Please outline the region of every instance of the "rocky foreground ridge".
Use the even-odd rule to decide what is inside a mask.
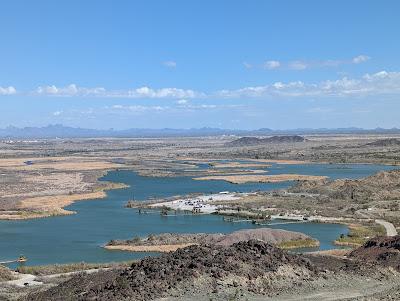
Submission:
[[[150,257],[144,259],[125,270],[114,274],[105,272],[103,281],[99,281],[99,275],[93,276],[89,275],[75,277],[57,287],[36,295],[30,296],[29,300],[150,300],[162,297],[201,293],[205,288],[209,291],[219,292],[224,286],[235,287],[245,286],[247,290],[256,293],[266,293],[274,286],[283,286],[288,283],[278,281],[277,275],[284,276],[290,274],[291,284],[315,278],[321,271],[304,257],[283,251],[265,242],[252,240],[245,242],[238,243],[228,247],[204,246],[192,246],[157,257]]]
[[[378,259],[364,260],[369,248],[398,248],[399,237],[388,238],[377,238],[352,253],[349,258],[342,258],[318,255],[299,255],[287,252],[261,241],[253,240],[237,243],[227,247],[219,246],[192,246],[157,257],[146,258],[123,270],[109,270],[90,275],[80,274],[54,288],[29,295],[27,300],[300,300],[305,296],[333,297],[328,300],[340,300],[342,294],[346,300],[396,300],[400,295],[400,286],[399,273],[384,264],[382,268]],[[369,298],[364,298],[368,294]]]

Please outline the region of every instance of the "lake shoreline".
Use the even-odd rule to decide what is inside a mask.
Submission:
[[[199,181],[222,180],[234,184],[257,183],[275,183],[284,182],[291,181],[289,182],[296,181],[319,181],[329,178],[326,176],[304,175],[298,174],[280,174],[278,175],[228,175],[214,176],[196,177],[192,179]]]
[[[24,254],[29,260],[28,264],[37,265],[83,261],[88,262],[100,262],[123,261],[131,259],[141,258],[146,252],[137,256],[127,252],[115,252],[102,248],[106,242],[115,237],[126,238],[132,235],[143,236],[162,232],[180,233],[184,228],[187,232],[226,233],[236,230],[256,228],[260,226],[249,222],[242,223],[224,222],[222,216],[206,214],[182,214],[163,216],[158,212],[154,211],[147,214],[140,214],[125,207],[127,201],[134,198],[138,200],[145,199],[168,198],[179,194],[185,196],[196,192],[202,195],[224,191],[235,191],[239,190],[243,193],[249,193],[249,200],[244,200],[244,204],[251,204],[252,198],[265,197],[263,192],[257,197],[248,192],[259,190],[266,192],[275,198],[274,193],[288,187],[292,183],[274,184],[254,183],[239,185],[227,183],[223,181],[194,181],[191,177],[183,176],[161,178],[141,177],[137,172],[123,168],[110,170],[102,177],[97,180],[101,182],[123,183],[131,188],[108,190],[104,199],[95,199],[89,202],[82,202],[76,201],[64,209],[78,213],[56,218],[42,218],[20,221],[3,221],[3,231],[0,236],[6,244],[1,248],[3,259],[15,258],[15,254]],[[331,221],[320,224],[312,223],[285,223],[270,227],[298,231],[311,235],[321,241],[320,249],[324,250],[334,248],[333,241],[341,234],[347,234],[347,226]],[[348,175],[358,178],[365,174],[371,174],[382,166],[354,166],[350,166],[346,169],[336,169],[332,165],[326,166],[311,164],[307,165],[273,165],[271,168],[274,173],[283,173],[287,170],[291,171],[304,169],[304,173],[327,174],[339,179]],[[280,196],[286,200],[294,197],[294,193]],[[32,241],[33,245],[26,246],[26,236]],[[43,244],[43,238],[52,243],[51,245]],[[269,208],[264,206],[265,212],[269,212]],[[257,206],[257,199],[253,202]],[[223,203],[225,199],[217,201]],[[9,233],[13,233],[11,240]]]
[[[284,249],[289,249],[312,248],[319,247],[320,243],[317,239],[298,231],[292,231],[263,227],[265,228],[244,229],[228,233],[163,233],[155,235],[150,235],[146,238],[136,237],[126,240],[111,240],[103,247],[108,250],[115,250],[135,252],[158,252],[162,253],[175,251],[179,249],[188,247],[194,245],[210,245],[223,247],[230,246],[236,243],[251,240],[257,240],[272,244]]]
[[[98,191],[80,194],[60,195],[47,196],[30,198],[22,200],[17,206],[16,210],[7,211],[0,214],[0,220],[6,220],[15,221],[60,216],[75,214],[77,212],[64,209],[66,207],[81,201],[103,199],[107,197],[106,190],[123,189],[130,187],[128,185],[120,183],[110,183],[105,183],[105,186],[99,188]]]

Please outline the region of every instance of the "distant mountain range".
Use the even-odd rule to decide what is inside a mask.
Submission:
[[[135,128],[123,130],[115,130],[111,129],[107,130],[91,129],[69,127],[57,124],[43,127],[27,127],[21,128],[10,126],[0,130],[0,138],[5,139],[10,138],[14,139],[41,138],[89,138],[112,137],[120,138],[157,137],[189,137],[212,136],[230,135],[241,136],[259,136],[282,135],[296,135],[319,134],[365,134],[369,133],[382,134],[400,134],[400,129],[396,128],[388,129],[378,128],[374,129],[350,128],[336,128],[332,129],[324,128],[314,129],[304,128],[284,130],[275,130],[264,128],[253,130],[242,130],[228,129],[212,128],[174,129],[170,128],[158,129],[145,129]]]

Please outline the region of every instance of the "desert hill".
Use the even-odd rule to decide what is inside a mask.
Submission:
[[[282,143],[295,143],[307,141],[304,137],[296,135],[292,135],[290,136],[274,136],[266,138],[248,137],[243,137],[233,141],[226,143],[226,146],[236,147],[245,146],[261,145],[265,144]]]

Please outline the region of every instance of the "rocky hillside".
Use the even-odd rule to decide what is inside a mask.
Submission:
[[[372,176],[356,180],[339,179],[334,181],[327,180],[315,181],[308,181],[300,182],[290,190],[293,192],[304,192],[324,195],[330,198],[337,199],[369,200],[396,200],[400,199],[400,170],[394,170],[390,171],[380,172]]]
[[[46,290],[32,291],[24,300],[40,301],[71,300],[111,300],[159,300],[172,301],[195,300],[205,301],[214,300],[375,300],[400,300],[400,273],[386,267],[398,264],[399,237],[389,239],[381,238],[370,241],[346,258],[317,254],[299,255],[281,250],[270,244],[256,240],[245,241],[228,246],[192,246],[157,257],[149,257],[133,264],[129,268],[103,271],[92,274],[78,274],[54,287]]]
[[[241,242],[228,247],[206,246],[193,246],[157,257],[150,257],[133,264],[130,268],[114,274],[110,272],[97,273],[96,275],[79,275],[50,290],[29,296],[28,300],[150,300],[171,296],[176,296],[209,292],[237,290],[240,286],[253,293],[266,294],[273,288],[277,291],[281,288],[288,288],[303,281],[317,278],[321,271],[317,268],[307,259],[302,256],[288,253],[261,241],[252,240],[245,242]]]
[[[226,143],[226,146],[234,147],[249,146],[268,144],[275,143],[295,143],[307,141],[304,137],[296,135],[291,135],[293,136],[274,136],[266,138],[248,137],[243,137],[233,141]]]
[[[354,258],[365,261],[372,262],[377,262],[382,265],[392,267],[400,272],[400,235],[391,237],[377,237],[372,239],[368,241],[362,246],[358,248],[350,253],[349,257]]]

